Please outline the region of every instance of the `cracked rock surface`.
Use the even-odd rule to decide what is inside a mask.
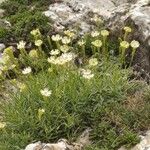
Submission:
[[[63,2],[61,3],[56,3],[49,6],[49,10],[45,11],[44,14],[54,21],[54,27],[56,31],[59,31],[65,28],[65,27],[72,28],[78,25],[83,33],[86,32],[90,31],[92,26],[89,21],[91,17],[92,16],[90,15],[95,13],[102,17],[106,22],[106,27],[110,29],[115,35],[119,34],[119,33],[125,24],[134,26],[134,33],[133,37],[135,40],[139,40],[141,44],[141,48],[138,50],[135,61],[137,65],[141,68],[146,72],[150,73],[150,0],[93,0],[63,0]]]

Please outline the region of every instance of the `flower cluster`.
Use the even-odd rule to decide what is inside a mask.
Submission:
[[[80,72],[83,78],[88,79],[90,79],[94,77],[94,75],[91,70],[87,69],[81,69]]]
[[[48,62],[52,64],[59,65],[63,65],[75,59],[76,55],[74,53],[70,52],[68,53],[64,53],[60,56],[58,57],[52,56],[48,58]]]

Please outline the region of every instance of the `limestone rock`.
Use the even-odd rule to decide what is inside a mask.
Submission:
[[[150,150],[150,131],[147,131],[145,135],[146,136],[140,136],[141,140],[141,142],[129,150]],[[117,149],[120,150],[128,150],[124,147],[119,148],[121,149]]]
[[[81,135],[77,140],[76,142],[71,143],[65,139],[61,139],[56,143],[47,143],[47,144],[39,142],[33,143],[30,144],[26,146],[25,150],[82,150],[83,148],[91,143],[89,139],[89,132],[92,130],[89,128],[87,128]]]
[[[5,50],[5,45],[2,43],[0,43],[0,54],[4,48]]]
[[[57,3],[50,5],[49,10],[45,11],[44,14],[49,17],[54,21],[54,28],[58,31],[62,30],[66,27],[68,28],[72,28],[76,26],[79,26],[82,32],[81,33],[87,32],[91,30],[92,26],[90,21],[89,21],[91,17],[91,14],[95,13],[102,17],[105,21],[106,22],[105,26],[111,30],[116,36],[119,35],[120,31],[121,31],[125,24],[132,24],[134,27],[134,33],[133,37],[135,40],[139,40],[141,44],[141,48],[138,50],[135,61],[138,67],[138,68],[142,68],[145,72],[150,72],[150,38],[150,0],[93,0],[63,0],[63,2],[61,3]]]

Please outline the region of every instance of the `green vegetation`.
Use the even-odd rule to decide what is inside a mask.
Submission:
[[[76,32],[67,30],[60,34],[52,35],[52,37],[43,37],[39,29],[31,31],[34,41],[35,49],[26,52],[26,42],[20,41],[17,47],[20,52],[19,57],[15,57],[11,47],[6,48],[4,51],[1,64],[0,78],[2,83],[9,78],[10,83],[15,89],[15,93],[11,91],[8,92],[10,100],[4,101],[0,104],[2,115],[0,126],[0,149],[15,150],[19,150],[23,148],[29,143],[35,141],[51,142],[56,141],[60,138],[66,138],[72,141],[76,139],[81,132],[88,127],[92,128],[90,136],[93,144],[85,150],[115,150],[123,145],[129,147],[135,144],[139,141],[137,132],[149,129],[150,105],[148,87],[146,83],[139,81],[129,79],[133,73],[132,68],[126,66],[125,60],[126,58],[126,52],[130,47],[131,51],[131,64],[134,53],[140,44],[137,41],[127,42],[127,36],[130,28],[124,28],[125,32],[124,40],[120,40],[120,45],[116,45],[117,49],[113,50],[118,52],[118,56],[113,56],[109,50],[109,31],[105,30],[100,30],[94,31],[90,34],[84,36],[77,40],[78,36]],[[46,51],[42,46],[47,43],[48,50]],[[42,39],[47,39],[45,43]],[[30,16],[26,19],[30,20]]]
[[[32,0],[34,1],[26,0],[9,0],[1,4],[1,8],[6,10],[4,19],[8,20],[12,26],[8,28],[10,29],[5,29],[5,26],[1,26],[0,29],[0,41],[1,41],[7,44],[9,42],[17,42],[22,39],[25,39],[26,41],[30,41],[30,36],[27,36],[30,31],[38,27],[45,36],[51,29],[51,27],[48,18],[42,14],[42,11],[46,10],[50,3],[53,3],[53,0],[48,1],[46,0]]]

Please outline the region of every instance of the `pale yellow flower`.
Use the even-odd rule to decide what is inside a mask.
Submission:
[[[36,40],[35,43],[36,46],[39,47],[43,44],[43,41],[41,40]]]
[[[45,109],[38,109],[38,117],[40,121],[41,119],[41,118],[45,112]]]
[[[1,69],[1,70],[5,72],[6,71],[8,71],[8,67],[5,65],[6,66],[2,66]]]
[[[57,42],[61,40],[63,38],[58,34],[54,35],[51,36],[53,37],[51,37],[53,41]]]
[[[133,40],[130,44],[132,48],[136,49],[137,48],[141,45],[140,44],[138,41]]]
[[[68,37],[66,36],[62,38],[62,43],[65,44],[69,44],[71,41],[72,40]]]
[[[39,29],[34,29],[36,30],[32,30],[31,33],[30,31],[31,35],[36,36],[41,34]]]
[[[48,68],[48,72],[50,73],[54,71],[53,70],[52,68]]]
[[[102,30],[101,33],[101,35],[105,37],[109,36],[109,31],[105,30]]]
[[[22,74],[27,75],[25,74],[30,74],[32,71],[31,67],[26,67],[28,68],[24,68],[22,72]]]
[[[13,54],[13,48],[14,47],[11,46],[7,47],[5,50],[4,48],[3,55],[9,55]]]
[[[95,14],[93,18],[91,18],[91,21],[93,21],[97,23],[97,22],[102,23],[103,23],[103,21],[99,16]]]
[[[20,92],[21,92],[25,91],[27,88],[26,84],[22,83],[18,83],[18,88],[19,86]]]
[[[96,40],[92,42],[92,46],[93,45],[96,47],[101,47],[102,45],[102,44],[101,40]]]
[[[98,65],[98,61],[97,58],[91,58],[89,61],[89,66],[94,66]]]
[[[49,63],[54,64],[56,64],[56,60],[55,56],[52,56],[47,59]]]
[[[71,38],[73,38],[75,35],[75,33],[69,30],[64,31],[65,34]]]
[[[79,43],[76,43],[80,46],[81,46],[85,45],[85,41],[83,39],[77,42]]]
[[[6,127],[6,123],[4,122],[0,122],[0,129],[2,129]]]
[[[120,47],[125,48],[125,49],[129,48],[129,43],[127,41],[123,41],[120,43]]]
[[[13,64],[8,68],[10,69],[14,69],[16,66],[17,65]]]
[[[7,55],[3,55],[2,60],[3,64],[6,64],[10,62],[10,57]]]
[[[3,74],[3,73],[0,69],[0,76],[4,75]]]
[[[46,97],[50,97],[50,96],[52,93],[52,91],[47,88],[42,89],[44,90],[40,90],[41,95]]]
[[[29,56],[32,58],[38,58],[38,54],[37,50],[34,49],[29,52]]]
[[[124,27],[124,31],[129,33],[133,31],[132,30],[130,27],[126,26]]]
[[[97,31],[92,31],[91,34],[92,37],[96,37],[100,35],[101,34]]]
[[[25,49],[26,42],[22,41],[20,41],[17,45],[17,49]]]
[[[51,50],[50,55],[54,55],[53,56],[61,54],[59,53],[61,52],[57,49],[53,49],[55,50]]]
[[[70,49],[71,48],[67,45],[62,45],[61,47],[60,45],[60,50],[65,53],[69,51]]]
[[[45,114],[45,109],[39,109],[38,112],[43,114],[44,112]]]

